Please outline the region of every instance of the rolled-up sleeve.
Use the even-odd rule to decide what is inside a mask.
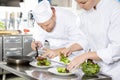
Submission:
[[[68,47],[73,44],[76,43],[77,43],[84,49],[82,50],[87,50],[88,48],[88,43],[87,38],[84,34],[80,29],[79,27],[80,25],[80,21],[79,17],[75,20],[77,21],[74,21],[75,24],[69,27],[69,37],[70,35],[69,40],[70,41],[66,47]],[[75,27],[72,27],[73,26]]]
[[[36,41],[40,41],[43,45],[44,41],[45,33],[43,31],[37,24],[37,22],[34,26],[33,31],[33,39]]]
[[[119,60],[120,60],[120,12],[118,11],[117,13],[117,11],[111,16],[110,25],[108,32],[109,43],[107,47],[103,49],[97,50],[97,54],[104,62],[108,64],[113,63]]]

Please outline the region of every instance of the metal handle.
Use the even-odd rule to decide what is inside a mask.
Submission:
[[[34,47],[36,48],[36,54],[35,58],[38,57],[39,53],[38,52],[38,46]]]
[[[59,62],[52,60],[47,58],[48,61],[52,62],[57,63],[66,67],[67,67],[67,64],[66,64]]]

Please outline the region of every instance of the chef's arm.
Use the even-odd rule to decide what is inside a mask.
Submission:
[[[54,58],[54,57],[59,56],[61,52],[64,48],[54,49],[43,48],[46,52],[41,56],[45,57]]]
[[[62,55],[63,53],[65,57],[66,55],[66,57],[71,55],[73,53],[71,52],[83,50],[83,48],[77,43],[75,43],[70,46],[66,48],[63,48],[61,51]]]
[[[120,60],[120,22],[119,24],[120,20],[120,15],[119,11],[115,11],[115,13],[111,16],[110,21],[110,26],[107,33],[108,36],[106,37],[109,39],[109,43],[106,48],[100,49],[96,51],[98,56],[102,59],[102,62],[103,60],[106,64],[110,64],[116,62]]]
[[[73,51],[86,50],[87,51],[89,49],[88,44],[87,36],[80,30],[80,26],[81,26],[83,25],[79,23],[81,22],[79,18],[76,19],[76,24],[75,22],[73,26],[75,27],[70,26],[72,27],[69,27],[68,31],[69,30],[68,32],[70,32],[69,35],[70,36],[72,37],[69,37],[69,41],[70,41],[67,46],[66,44],[67,49],[68,47],[73,53]]]
[[[65,49],[65,47],[63,48],[56,49],[54,50],[56,54],[60,55],[61,51]]]
[[[83,50],[83,49],[78,43],[74,43],[74,44],[69,47],[68,47],[70,52],[79,51],[79,50]]]
[[[44,42],[44,39],[45,35],[41,27],[35,22],[32,34],[33,36],[32,35],[33,40],[31,44],[31,47],[34,51],[37,43],[38,48],[41,48]]]
[[[73,52],[76,51],[82,50],[82,47],[78,44],[76,43],[72,45],[69,47],[69,50]],[[52,50],[56,53],[55,54],[59,55],[61,53],[63,53],[61,52],[67,48],[64,47],[62,48],[54,49]]]
[[[90,52],[82,54],[83,55],[87,58],[85,59],[90,59],[98,61],[102,59],[97,55],[98,54],[94,51],[92,52]]]
[[[41,48],[42,47],[42,43],[39,41],[32,41],[31,44],[31,48],[34,50],[36,50],[36,47]]]
[[[88,52],[81,55],[83,55],[87,58],[86,59],[98,60],[97,61],[102,59],[97,55],[98,54],[94,51],[90,52]],[[69,52],[71,52],[78,51],[84,49],[78,44],[76,43],[74,44],[69,47]]]

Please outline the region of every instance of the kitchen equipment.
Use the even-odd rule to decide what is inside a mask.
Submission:
[[[67,67],[67,64],[65,64],[61,62],[55,61],[48,58],[47,59],[48,61],[56,63],[61,65]]]
[[[35,21],[33,17],[32,11],[31,9],[28,13],[28,26],[30,27],[34,27],[34,23]]]
[[[36,53],[35,58],[37,58],[39,54],[38,50],[38,46],[39,47],[37,43],[35,43],[36,46],[35,45]],[[33,41],[35,42],[35,40]]]
[[[13,11],[12,14],[11,12],[9,18],[9,22],[8,29],[10,30],[14,30],[15,28],[15,15]]]
[[[32,40],[32,35],[23,35],[22,38],[22,42],[23,52],[21,53],[25,53],[22,55],[25,56],[29,54],[29,53],[33,51],[31,47],[31,43],[33,39]]]
[[[22,12],[19,12],[17,15],[17,28],[18,30],[21,22],[22,16]]]
[[[28,65],[30,61],[31,62],[33,59],[33,57],[29,56],[7,56],[5,60],[6,60],[7,64],[11,64],[18,65],[22,64],[23,65]]]
[[[38,51],[38,46],[34,47],[36,48],[36,54],[35,58],[37,58],[39,54]]]

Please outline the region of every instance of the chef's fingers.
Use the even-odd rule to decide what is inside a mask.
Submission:
[[[35,42],[33,41],[31,44],[31,48],[34,50],[36,50],[35,46]]]
[[[68,51],[66,48],[62,50],[61,53],[62,54],[66,57],[67,57]]]
[[[43,48],[43,50],[48,51],[49,51],[51,50],[47,48]]]
[[[39,41],[34,41],[35,47],[41,48],[42,46],[41,42]]]
[[[49,58],[54,58],[55,56],[56,55],[50,54],[49,53]]]
[[[57,56],[57,54],[53,52],[49,52],[49,56],[48,54],[49,58],[53,58]]]
[[[45,56],[51,59],[55,57],[55,55],[51,54],[47,54],[49,55]]]
[[[58,54],[54,54],[54,56],[53,54],[51,58],[56,58],[54,57],[58,56]]]
[[[67,67],[68,70],[70,71],[79,67],[77,66],[80,65],[74,62],[70,62]]]
[[[38,48],[44,47],[40,44],[36,45],[38,46]]]
[[[72,54],[71,50],[69,53],[68,51],[67,57],[71,55]]]
[[[74,67],[74,65],[73,64],[69,64],[67,67],[67,70],[71,71]]]
[[[51,53],[49,52],[45,53],[41,56],[45,57],[52,58],[53,54],[49,54]]]
[[[47,53],[42,54],[43,57],[49,57],[49,54]]]

